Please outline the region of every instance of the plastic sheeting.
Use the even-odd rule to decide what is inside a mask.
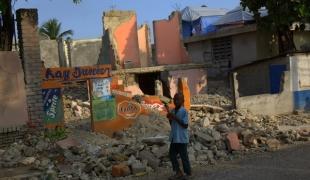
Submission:
[[[242,10],[244,9],[240,6],[239,6],[228,12],[217,21],[213,24],[217,26],[224,25],[226,25],[238,23],[243,23],[249,21],[253,21],[253,15],[246,7],[246,10]],[[267,9],[261,9],[260,12],[262,17],[267,15],[268,13]]]
[[[217,28],[213,23],[218,20],[221,16],[210,16],[206,17],[200,17],[200,18],[196,20],[191,22],[183,21],[182,22],[183,37],[189,37],[193,35],[200,35],[205,34],[216,31],[216,27]]]
[[[188,7],[184,8],[181,12],[182,18],[182,23],[183,37],[189,37],[193,35],[204,34],[215,31],[216,27],[212,24],[216,21],[228,11],[225,9],[214,9],[202,6],[203,7]]]
[[[192,7],[188,6],[181,11],[182,19],[184,21],[190,22],[198,20],[201,17],[211,16],[215,16],[226,15],[224,14],[228,11],[225,9],[217,9],[209,8],[204,6],[200,7]]]

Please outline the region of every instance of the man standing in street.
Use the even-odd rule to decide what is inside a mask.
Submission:
[[[187,148],[188,142],[189,144],[188,123],[188,114],[187,110],[183,107],[184,99],[184,95],[181,93],[176,93],[173,99],[175,107],[172,111],[168,112],[167,117],[169,120],[171,126],[171,130],[169,139],[171,143],[170,145],[169,154],[173,169],[175,173],[175,175],[174,175],[169,178],[170,180],[179,179],[187,179],[190,175],[191,177],[191,168],[188,156]],[[184,173],[187,175],[184,175],[179,166],[178,159],[177,161],[177,157],[178,153],[180,156],[182,161]]]

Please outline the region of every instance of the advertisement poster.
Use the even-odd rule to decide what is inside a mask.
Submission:
[[[63,121],[64,117],[64,113],[62,103],[61,90],[60,88],[57,88],[53,89],[42,89],[43,96],[44,112],[44,123],[46,124],[50,124],[59,123]]]
[[[95,122],[98,121],[110,120],[115,118],[116,116],[116,103],[115,99],[112,95],[110,86],[112,78],[104,78],[102,79],[96,79],[92,80],[92,108],[93,118]]]

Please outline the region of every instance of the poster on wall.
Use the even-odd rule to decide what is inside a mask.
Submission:
[[[116,102],[114,97],[112,96],[111,91],[110,85],[112,80],[111,78],[104,78],[100,79],[96,79],[92,80],[92,111],[93,119],[95,122],[109,120],[114,119],[116,116]]]
[[[43,98],[44,108],[44,123],[47,124],[54,124],[62,122],[64,118],[64,113],[62,104],[61,89],[59,88],[55,88],[53,89],[42,89]]]

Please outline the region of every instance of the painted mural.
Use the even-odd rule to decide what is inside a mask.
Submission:
[[[55,124],[63,122],[64,118],[63,104],[62,102],[61,89],[59,88],[56,88],[52,89],[43,89],[42,92],[43,96],[44,112],[44,123],[47,124]]]
[[[115,99],[112,95],[110,86],[111,82],[111,78],[105,78],[101,79],[93,79],[92,82],[92,109],[93,119],[95,122],[100,121],[110,120],[115,118],[116,116],[116,103]]]
[[[126,119],[135,119],[141,112],[141,105],[135,102],[131,101],[125,101],[127,100],[120,102],[117,107],[117,113],[121,116]]]

